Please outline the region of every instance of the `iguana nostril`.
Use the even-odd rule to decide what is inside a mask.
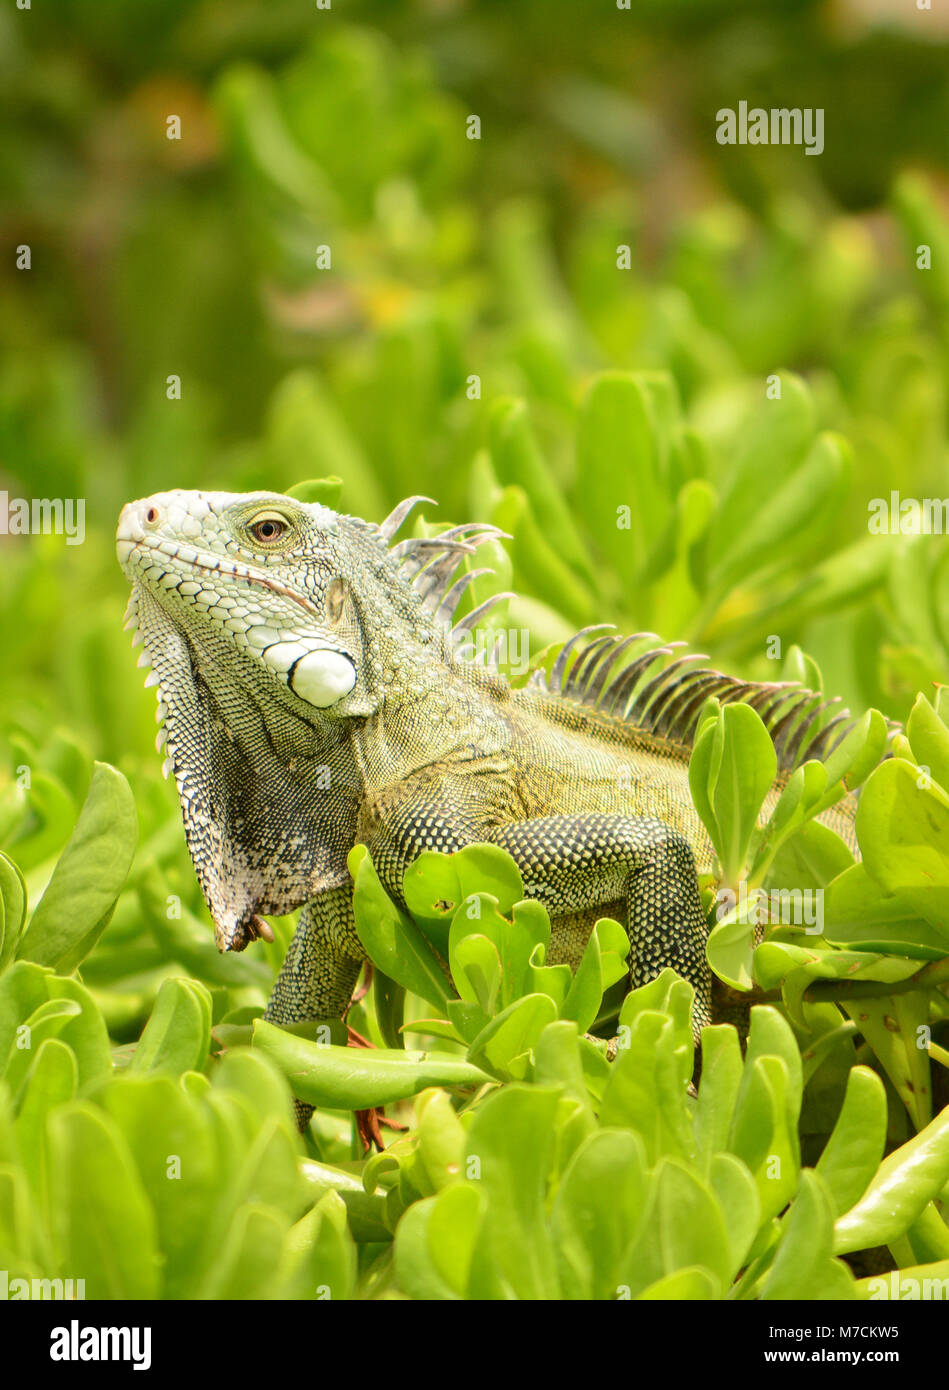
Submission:
[[[158,524],[160,517],[160,513],[157,507],[153,505],[148,507],[145,513],[145,520],[146,524],[153,526]]]

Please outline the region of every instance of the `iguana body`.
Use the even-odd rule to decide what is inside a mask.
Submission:
[[[628,925],[634,986],[671,965],[694,984],[696,1028],[710,1020],[710,982],[697,871],[711,868],[711,847],[688,794],[688,757],[698,713],[708,695],[754,703],[772,732],[783,769],[828,751],[841,723],[819,727],[820,698],[797,687],[747,684],[691,665],[698,657],[663,664],[670,651],[638,638],[580,634],[561,653],[548,679],[538,673],[517,691],[487,663],[460,659],[457,642],[483,615],[485,604],[451,629],[452,614],[471,575],[454,576],[477,542],[499,534],[491,526],[458,526],[431,540],[392,541],[416,498],[402,504],[380,527],[278,495],[168,492],[125,507],[118,531],[118,555],[133,588],[129,614],[157,684],[170,770],[177,781],[188,843],[222,950],[241,949],[259,932],[258,914],[283,913],[306,904],[266,1015],[281,1024],[344,1014],[364,956],[354,928],[347,854],[355,843],[365,844],[389,893],[401,899],[403,871],[423,849],[452,850],[484,840],[508,849],[522,870],[526,893],[545,902],[552,918],[552,960],[577,960],[597,916],[614,915]],[[853,805],[842,803],[824,818],[853,845]]]

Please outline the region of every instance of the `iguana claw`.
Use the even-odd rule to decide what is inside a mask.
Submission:
[[[258,937],[268,942],[273,942],[275,938],[273,929],[265,919],[258,914],[254,914],[248,928],[250,934],[256,938]]]
[[[382,1128],[399,1132],[407,1132],[407,1126],[388,1119],[380,1106],[367,1109],[354,1112],[357,1130],[363,1146],[364,1153],[368,1153],[374,1144],[380,1152],[386,1147],[381,1131]]]
[[[386,1147],[381,1131],[383,1127],[390,1130],[404,1132],[408,1127],[385,1117],[382,1106],[354,1111],[357,1130],[365,1153],[369,1152],[374,1144],[380,1152]],[[351,1025],[347,1024],[348,1045],[360,1048],[373,1048],[375,1045],[354,1029]]]

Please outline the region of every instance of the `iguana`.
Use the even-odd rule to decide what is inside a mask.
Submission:
[[[753,704],[773,736],[781,769],[827,753],[845,725],[845,712],[827,722],[822,697],[793,684],[743,682],[700,666],[648,634],[625,637],[588,627],[563,646],[548,676],[538,669],[523,688],[513,689],[492,659],[468,660],[458,650],[500,594],[451,624],[462,593],[481,570],[458,570],[480,543],[501,534],[489,524],[458,524],[432,538],[394,539],[419,498],[406,499],[379,525],[277,494],[172,491],[131,503],[121,512],[117,556],[132,587],[128,618],[158,694],[165,771],[175,777],[189,850],[223,950],[241,950],[267,927],[262,917],[304,907],[265,1016],[280,1025],[345,1014],[365,955],[355,930],[347,853],[364,843],[387,891],[401,902],[404,870],[425,848],[451,852],[475,841],[507,849],[519,866],[527,895],[545,903],[552,920],[550,961],[578,962],[597,916],[617,916],[630,933],[632,987],[671,965],[693,985],[695,1031],[710,1021],[711,978],[705,955],[707,927],[696,873],[711,868],[712,848],[688,791],[688,751],[707,696]],[[846,798],[822,816],[855,849],[853,797]]]

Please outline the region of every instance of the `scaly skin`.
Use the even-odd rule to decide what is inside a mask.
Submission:
[[[572,645],[552,674],[515,691],[491,664],[461,660],[449,621],[466,580],[451,586],[458,563],[495,529],[461,526],[432,541],[390,543],[411,502],[379,526],[275,494],[236,495],[177,491],[131,503],[122,511],[117,554],[132,587],[129,615],[157,686],[169,769],[176,779],[190,852],[215,925],[219,950],[241,950],[259,932],[258,914],[284,913],[306,904],[266,1013],[282,1024],[345,1013],[363,956],[353,921],[347,853],[358,842],[367,846],[387,891],[401,900],[403,870],[424,849],[451,851],[480,840],[506,848],[520,866],[528,896],[544,901],[552,920],[551,960],[578,961],[596,917],[611,915],[626,923],[632,943],[630,982],[635,987],[671,965],[694,985],[696,1032],[710,1020],[710,980],[697,872],[711,867],[711,847],[688,793],[687,766],[695,719],[707,694],[754,703],[775,733],[784,766],[827,749],[827,735],[792,737],[792,724],[817,698],[778,686],[748,685],[682,664],[649,681],[656,658],[612,636]],[[845,804],[824,817],[853,845],[853,804]]]

